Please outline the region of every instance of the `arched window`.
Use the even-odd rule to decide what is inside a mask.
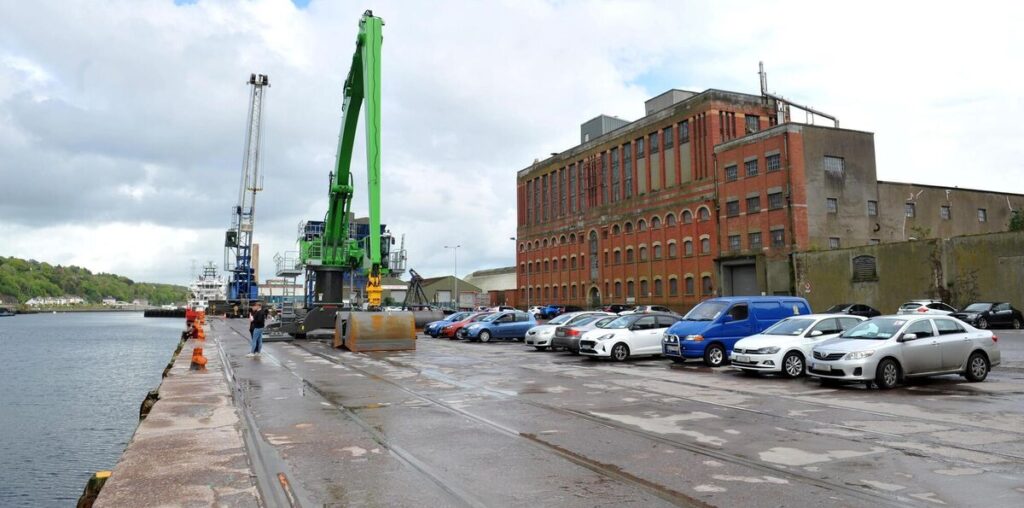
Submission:
[[[685,294],[690,295],[694,294],[694,277],[686,277],[685,282]]]
[[[627,292],[626,297],[631,298],[635,297],[635,288],[634,281],[629,280],[631,281],[627,281],[626,287]]]
[[[559,243],[560,245],[564,245],[566,242],[566,237],[565,235],[561,235],[559,239]]]
[[[654,295],[657,296],[663,296],[663,283],[662,279],[655,279],[654,282]]]
[[[558,300],[559,291],[558,290],[558,286],[554,286],[553,288],[552,286],[552,299],[556,301]]]
[[[647,261],[647,250],[646,246],[642,246],[640,247],[639,248],[639,257],[640,261]]]
[[[672,213],[670,213],[666,215],[665,220],[666,226],[670,227],[676,225],[676,216]]]
[[[622,285],[621,281],[616,281],[614,285],[614,296],[617,298],[622,296]]]
[[[674,242],[670,242],[668,245],[668,254],[669,258],[674,258],[678,256],[677,249],[677,244]]]
[[[549,289],[548,287],[544,287],[543,290],[543,296],[544,300],[548,300],[549,298]]]
[[[640,298],[646,298],[649,294],[649,285],[647,279],[640,280]]]
[[[564,255],[561,260],[561,264],[560,265],[562,270],[566,270],[568,268],[567,259]]]
[[[577,269],[577,260],[575,256],[572,256],[570,259],[570,263],[572,271]]]
[[[707,254],[711,252],[710,246],[710,242],[709,238],[702,238],[701,241],[701,251],[703,254]]]
[[[682,219],[684,224],[689,224],[693,222],[693,216],[691,211],[687,210],[685,210],[682,214]]]
[[[651,228],[653,229],[657,229],[661,227],[661,219],[656,216],[651,219]]]
[[[534,250],[540,249],[540,245],[541,245],[539,240],[536,240],[534,243]]]
[[[624,230],[626,234],[628,234],[633,232],[633,226],[631,222],[626,222],[624,225]]]
[[[526,264],[524,263],[520,263],[519,270],[519,271],[521,274],[525,274],[526,272]]]
[[[684,243],[684,256],[688,257],[693,255],[693,244],[692,240],[685,240]]]
[[[619,235],[620,233],[620,228],[618,224],[614,224],[612,228],[612,234],[615,235]]]
[[[569,237],[569,242],[572,244],[576,243],[576,236],[573,232]]]
[[[558,271],[558,260],[557,258],[552,260],[552,271]]]
[[[658,260],[662,258],[662,246],[658,244],[654,245],[653,245],[652,249],[653,259]]]
[[[622,260],[622,254],[621,250],[616,249],[613,254],[613,260],[614,264],[621,264]]]
[[[546,239],[544,239],[542,243],[542,246],[545,248],[549,247],[548,246],[548,240]]]
[[[526,247],[524,243],[520,243],[519,246],[519,252],[525,252],[526,248]]]
[[[626,252],[626,262],[631,264],[634,260],[634,252],[632,248],[631,247],[627,247]]]
[[[574,283],[572,286],[571,284],[571,298],[573,299],[577,299],[578,297],[577,287]]]
[[[641,219],[637,221],[637,231],[644,231],[647,229],[647,225],[645,219]]]
[[[524,301],[525,301],[527,297],[526,298],[527,289],[525,288],[521,288],[520,291],[520,299]]]
[[[531,300],[535,300],[535,293],[534,288],[528,288],[528,298]]]
[[[546,272],[550,270],[550,264],[548,260],[544,260],[543,265],[543,270]]]
[[[598,277],[599,266],[598,255],[598,236],[595,230],[590,232],[590,272],[591,280],[596,280]]]
[[[710,295],[713,293],[713,289],[711,277],[706,275],[702,277],[702,295]]]
[[[553,248],[556,244],[557,246],[557,238],[553,236],[550,240],[550,244]]]
[[[669,296],[678,296],[678,278],[669,278]]]
[[[698,210],[698,219],[701,221],[706,221],[710,219],[710,213],[707,207],[702,206]]]

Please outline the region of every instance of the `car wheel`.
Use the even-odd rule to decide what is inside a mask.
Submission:
[[[1020,329],[1021,327],[1021,320],[1018,318],[1014,318],[1012,323],[1012,327],[1015,329]]]
[[[896,361],[890,358],[888,358],[881,361],[877,367],[875,383],[879,389],[885,390],[894,388],[900,380],[900,368]]]
[[[535,349],[538,351],[544,351],[548,349],[548,347],[546,346],[535,346]]]
[[[624,361],[629,358],[629,348],[623,343],[617,343],[612,349],[610,354],[612,359],[619,362]]]
[[[985,318],[980,318],[977,322],[977,327],[981,329],[986,329],[990,326]]]
[[[484,343],[486,343],[490,341],[491,337],[490,331],[484,330],[480,332],[479,336],[479,340]]]
[[[789,352],[784,357],[782,361],[782,372],[785,377],[790,378],[795,378],[805,374],[805,361],[801,354],[794,352]]]
[[[965,376],[969,382],[980,382],[985,380],[989,371],[989,363],[986,357],[982,353],[975,352],[968,359]]]
[[[712,344],[706,348],[704,355],[704,362],[707,366],[714,367],[722,366],[725,362],[725,349],[719,344]]]

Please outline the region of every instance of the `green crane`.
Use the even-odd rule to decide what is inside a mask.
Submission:
[[[412,329],[412,313],[373,313],[372,319],[355,311],[343,316],[334,311],[342,301],[342,290],[345,273],[365,269],[367,277],[367,299],[371,310],[378,310],[381,304],[381,279],[389,274],[385,242],[390,243],[390,238],[381,234],[380,202],[381,198],[381,53],[383,20],[367,10],[361,18],[350,69],[344,85],[342,123],[338,141],[335,166],[330,177],[328,210],[323,223],[307,222],[300,231],[300,260],[313,275],[314,282],[312,307],[304,322],[303,332],[326,328],[333,330],[347,327],[349,337],[354,335],[353,329],[359,329],[365,342],[368,337],[378,341],[395,335],[406,336],[406,324]],[[367,164],[369,234],[362,243],[352,238],[351,209],[355,187],[351,169],[352,155],[361,107],[365,112],[364,121]],[[353,349],[353,343],[345,343],[346,347]]]

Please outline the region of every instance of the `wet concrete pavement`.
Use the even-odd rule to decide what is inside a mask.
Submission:
[[[708,369],[696,363],[679,365],[658,358],[617,364],[560,353],[538,352],[517,342],[480,344],[421,338],[415,352],[354,354],[317,342],[270,343],[261,359],[246,358],[248,332],[244,322],[214,320],[211,335],[223,348],[243,417],[252,432],[246,440],[264,499],[291,500],[300,505],[558,506],[681,505],[745,506],[876,505],[1021,506],[1024,496],[1024,333],[999,331],[1006,367],[996,368],[985,383],[968,383],[956,375],[927,379],[887,392],[856,386],[822,387],[817,381],[744,376],[728,368]]]

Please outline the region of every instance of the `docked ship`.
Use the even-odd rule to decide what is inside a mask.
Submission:
[[[227,299],[225,280],[219,273],[215,264],[208,262],[201,270],[197,277],[189,286],[190,296],[188,303],[188,308],[195,310],[205,310],[209,307],[210,301],[222,301]]]

